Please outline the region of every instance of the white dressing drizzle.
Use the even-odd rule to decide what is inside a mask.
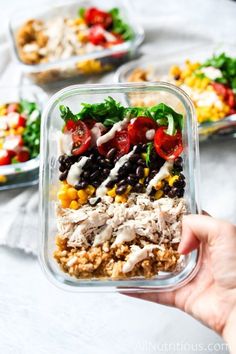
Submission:
[[[167,177],[170,175],[170,171],[173,167],[173,160],[169,160],[167,161],[166,161],[159,171],[149,183],[147,187],[146,191],[148,195],[151,193],[152,189],[158,182]]]
[[[108,132],[97,139],[97,146],[102,146],[100,145],[107,143],[109,140],[113,139],[116,133],[116,132],[120,131],[125,128],[126,128],[129,122],[129,120],[130,119],[126,118],[121,121],[114,124],[113,126]]]
[[[111,247],[114,247],[116,245],[121,244],[125,242],[129,242],[135,239],[136,238],[136,234],[134,228],[135,227],[129,226],[124,226],[117,234],[117,236]]]
[[[70,167],[67,178],[67,183],[73,186],[74,186],[78,183],[81,173],[82,175],[83,169],[83,168],[85,164],[89,158],[90,157],[83,156],[80,160],[79,162],[75,163]]]
[[[106,186],[108,182],[112,181],[113,180],[118,176],[118,172],[121,167],[129,160],[130,156],[134,153],[135,149],[135,147],[134,147],[131,152],[122,156],[116,163],[113,169],[111,170],[109,175],[97,189],[96,192],[96,196],[101,197],[105,195],[108,189]]]

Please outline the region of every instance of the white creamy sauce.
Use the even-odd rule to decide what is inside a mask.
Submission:
[[[151,130],[147,130],[146,133],[146,139],[149,140],[153,140],[154,138],[155,133],[155,129],[149,129]]]
[[[108,189],[106,186],[108,182],[112,181],[113,180],[118,176],[118,172],[121,167],[129,160],[130,156],[134,153],[135,149],[135,147],[134,147],[131,152],[122,156],[116,163],[113,169],[111,170],[109,175],[97,189],[96,192],[96,196],[101,197],[105,195]]]
[[[111,236],[112,236],[112,232],[113,230],[111,225],[107,225],[100,233],[96,235],[93,244],[93,246],[98,246],[109,240],[110,240]]]
[[[136,234],[134,228],[135,227],[124,226],[126,227],[122,227],[122,229],[118,231],[117,236],[111,247],[114,247],[116,245],[121,244],[125,242],[129,242],[135,239],[136,238]]]
[[[59,132],[57,133],[58,149],[60,154],[63,155],[61,154],[71,155],[71,152],[73,144],[72,135],[69,133],[65,133]]]
[[[170,175],[170,171],[173,167],[173,161],[171,160],[167,161],[166,161],[159,171],[149,183],[146,190],[147,194],[150,194],[152,190],[152,189],[158,182],[167,177]]]
[[[201,71],[203,73],[210,79],[212,80],[216,80],[217,78],[221,78],[222,76],[222,72],[218,69],[214,67],[210,66],[208,67],[202,68]]]
[[[103,131],[106,129],[104,125],[102,123],[98,122],[96,123],[95,123],[91,130],[91,146],[95,146],[97,141],[101,136]]]
[[[125,119],[119,122],[115,123],[111,129],[108,132],[97,139],[97,146],[101,146],[101,145],[106,143],[110,140],[113,139],[116,133],[116,132],[120,131],[125,128],[128,124],[129,123],[129,119],[125,118]]]
[[[23,50],[26,54],[27,53],[38,51],[39,48],[37,44],[33,43],[31,44],[25,44],[23,48]]]
[[[90,157],[83,156],[80,160],[79,162],[75,163],[70,167],[67,178],[67,183],[73,186],[74,186],[78,183],[81,173],[82,175],[83,169],[83,168],[85,164],[89,158]]]
[[[122,268],[123,273],[127,273],[131,271],[132,271],[136,264],[145,259],[148,258],[149,254],[150,251],[151,253],[153,249],[157,248],[162,249],[160,246],[156,245],[145,245],[142,249],[137,246],[138,247],[133,247],[133,249],[127,261],[123,266],[123,270]]]
[[[7,124],[8,121],[6,117],[4,116],[0,116],[0,130],[7,130],[8,126],[8,122]]]

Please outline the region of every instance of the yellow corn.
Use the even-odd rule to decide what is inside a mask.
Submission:
[[[69,208],[72,209],[77,210],[80,206],[78,202],[74,200],[70,202]]]
[[[150,169],[148,168],[144,168],[144,177],[147,177],[149,175]]]
[[[67,200],[68,202],[69,199],[66,191],[62,190],[60,190],[57,195],[57,196],[60,201],[65,200],[66,201]]]
[[[115,198],[115,202],[120,203],[125,203],[127,201],[127,197],[124,195],[116,195]]]
[[[171,186],[172,187],[175,181],[176,181],[180,178],[179,177],[178,175],[173,175],[175,176],[171,176],[168,180],[169,186]]]
[[[116,190],[117,186],[115,185],[113,188],[108,191],[107,190],[107,195],[113,198],[116,196]]]
[[[141,153],[141,155],[142,159],[146,160],[147,154],[148,153]]]
[[[81,32],[79,32],[77,36],[78,40],[83,43],[87,42],[88,41],[88,37],[85,33]]]
[[[87,196],[92,196],[93,195],[95,191],[95,187],[91,185],[89,185],[85,188],[85,192],[89,195]]]
[[[140,178],[142,179],[139,179],[139,183],[142,184],[144,183],[144,178]]]
[[[163,188],[164,187],[164,183],[161,181],[160,181],[156,184],[155,189],[159,190]]]
[[[132,186],[130,185],[128,185],[126,190],[125,194],[127,194],[132,190]]]
[[[68,200],[61,200],[61,206],[64,208],[69,208],[70,204],[70,201]]]
[[[79,200],[81,204],[85,204],[86,203],[88,199],[88,195],[86,191],[81,189],[81,190],[78,191],[77,194],[79,198]]]
[[[170,74],[174,77],[180,76],[181,74],[181,70],[178,66],[174,65],[175,66],[172,66],[170,70]]]
[[[24,131],[24,127],[19,127],[16,129],[16,133],[20,135],[22,135]]]
[[[154,195],[155,199],[160,199],[163,195],[165,193],[161,190],[159,190],[155,193],[155,197]]]
[[[68,198],[72,200],[77,199],[77,190],[75,188],[71,187],[67,189],[67,192]]]
[[[4,175],[0,175],[0,183],[5,183],[7,181],[7,177]]]

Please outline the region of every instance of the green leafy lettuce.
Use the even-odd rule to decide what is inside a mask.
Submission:
[[[215,55],[211,58],[204,62],[202,66],[200,67],[205,67],[212,66],[218,69],[222,72],[222,76],[221,78],[217,78],[216,81],[223,84],[228,84],[233,90],[235,94],[236,92],[236,58],[229,57],[224,53],[222,53],[218,55]]]
[[[26,100],[21,100],[20,103],[20,112],[26,115],[27,118],[26,125],[23,135],[23,138],[25,146],[28,147],[30,153],[30,157],[33,158],[37,157],[39,153],[40,147],[40,128],[41,114],[40,110],[38,106],[35,102],[31,102]]]
[[[130,107],[126,108],[116,101],[111,97],[109,97],[103,101],[105,102],[91,104],[87,103],[82,104],[83,107],[79,113],[73,114],[69,108],[69,107],[62,105],[60,106],[61,118],[66,122],[70,120],[76,121],[82,119],[91,118],[98,122],[102,123],[107,127],[111,126],[127,117],[130,118],[134,117],[143,116],[149,117],[156,121],[158,125],[165,126],[167,127],[167,133],[170,135],[174,135],[177,129],[182,130],[183,126],[183,115],[176,112],[170,107],[162,103],[149,108],[145,107]]]
[[[110,15],[111,14],[113,22],[111,31],[120,35],[121,35],[124,40],[127,41],[132,39],[134,35],[133,32],[132,28],[126,23],[125,23],[121,17],[120,12],[121,11],[117,8],[114,8],[109,11]]]

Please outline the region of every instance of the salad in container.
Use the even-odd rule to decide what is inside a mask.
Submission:
[[[143,31],[136,23],[130,14],[130,10],[123,1],[112,1],[105,7],[101,6],[100,1],[79,1],[72,3],[67,3],[41,8],[37,11],[26,11],[22,12],[18,11],[11,19],[9,24],[15,58],[21,65],[22,70],[26,74],[38,84],[42,84],[78,76],[100,73],[111,70],[116,66],[124,62],[133,55],[143,39]]]
[[[41,90],[36,87],[28,86],[30,87],[12,88],[0,88],[0,99],[0,190],[18,187],[24,187],[38,183],[39,171],[40,128],[41,118],[41,110],[46,96]]]
[[[41,259],[43,267],[50,279],[66,288],[81,290],[114,290],[118,287],[130,290],[142,291],[174,289],[189,281],[198,270],[199,251],[194,251],[186,256],[181,256],[177,251],[181,236],[182,217],[188,213],[200,213],[198,195],[198,144],[196,132],[196,123],[193,106],[187,95],[180,89],[165,83],[156,84],[140,84],[71,86],[60,91],[52,97],[44,112],[42,129],[40,201],[41,223]],[[127,106],[126,95],[131,93],[141,95],[159,93],[166,93],[169,102],[173,101],[174,105],[158,100],[151,107]],[[179,105],[180,113],[175,109]]]
[[[123,82],[152,82],[162,80],[173,83],[184,90],[190,97],[195,105],[197,120],[199,124],[199,133],[202,140],[211,137],[234,136],[236,133],[236,58],[224,53],[209,56],[207,59],[198,60],[188,59],[184,63],[174,63],[174,61],[161,63],[161,60],[132,63],[121,68],[118,74],[118,81]],[[132,97],[132,105],[151,105],[156,98],[150,96],[141,101],[138,97]]]

